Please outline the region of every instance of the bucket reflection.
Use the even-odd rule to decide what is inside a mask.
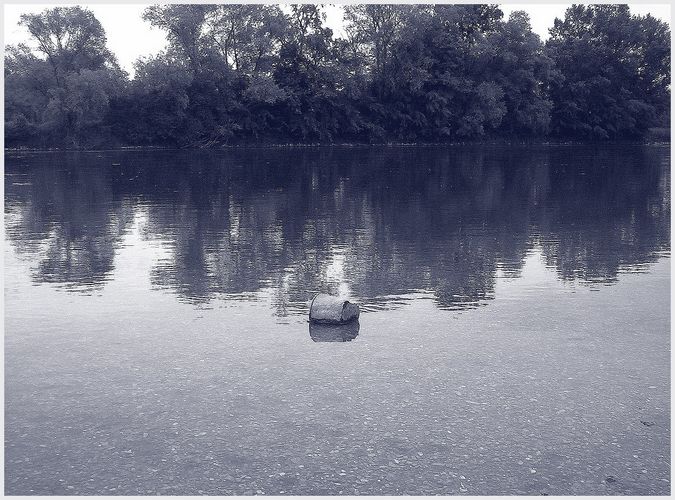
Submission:
[[[358,336],[360,327],[358,320],[346,324],[336,325],[323,324],[310,322],[309,325],[309,331],[311,339],[315,342],[348,342],[353,340]]]

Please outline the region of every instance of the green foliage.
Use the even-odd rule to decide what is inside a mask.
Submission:
[[[187,60],[190,67],[194,72],[198,72],[206,57],[205,50],[207,46],[203,30],[206,20],[207,13],[212,10],[213,6],[191,4],[187,5],[171,4],[167,5],[156,5],[149,7],[144,11],[143,18],[152,25],[165,31],[173,49]]]
[[[87,69],[95,70],[103,68],[106,64],[113,62],[113,57],[106,47],[106,40],[105,33],[100,23],[89,10],[78,7],[57,7],[52,9],[46,9],[42,14],[25,14],[21,15],[19,24],[25,26],[28,31],[37,43],[39,52],[43,53],[54,70],[54,76],[57,81],[67,73]]]
[[[556,20],[546,47],[548,54],[555,62],[561,78],[552,81],[550,93],[553,104],[553,132],[558,135],[597,139],[642,137],[650,127],[657,126],[657,115],[669,106],[670,32],[666,24],[651,17],[631,16],[627,5],[575,5],[567,10],[565,20]]]
[[[551,79],[554,63],[544,52],[542,43],[537,35],[532,32],[528,15],[523,12],[517,11],[512,13],[507,22],[502,23],[479,43],[476,49],[477,68],[484,78],[491,78],[503,93],[503,104],[506,109],[500,131],[508,135],[532,136],[543,135],[549,130],[551,104],[546,91]]]
[[[21,16],[20,24],[26,27],[37,46],[37,56],[25,46],[9,47],[5,59],[6,96],[5,105],[6,141],[8,145],[26,144],[37,146],[63,146],[76,148],[109,140],[105,123],[110,101],[122,93],[126,84],[126,74],[120,70],[114,57],[106,47],[106,38],[102,26],[90,11],[77,7],[57,7],[38,14],[26,14]]]
[[[669,128],[670,74],[670,33],[668,25],[650,16],[632,16],[626,5],[572,6],[551,30],[551,37],[545,45],[532,31],[527,14],[515,11],[506,21],[497,5],[407,5],[369,4],[345,6],[345,38],[336,38],[325,25],[325,15],[320,5],[170,4],[147,7],[142,18],[166,32],[169,45],[163,53],[136,62],[134,79],[129,80],[107,48],[104,30],[90,11],[77,7],[59,7],[20,17],[35,46],[7,47],[5,61],[5,137],[7,146],[85,147],[98,144],[203,147],[252,142],[317,142],[450,141],[496,137],[515,138],[550,137],[599,140],[645,137],[649,130]]]

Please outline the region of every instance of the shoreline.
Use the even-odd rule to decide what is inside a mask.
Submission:
[[[617,141],[509,141],[495,140],[488,141],[445,142],[437,143],[416,142],[412,143],[399,142],[379,143],[351,143],[347,142],[333,143],[280,143],[223,145],[215,147],[144,146],[127,146],[96,148],[83,148],[79,149],[65,148],[30,148],[26,147],[4,148],[5,153],[23,152],[27,153],[50,152],[97,152],[112,151],[116,152],[133,151],[213,151],[259,149],[267,149],[338,148],[415,148],[438,147],[479,146],[615,146],[621,145],[632,146],[669,146],[672,141],[631,141],[627,140]]]

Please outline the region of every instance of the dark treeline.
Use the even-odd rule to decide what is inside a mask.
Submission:
[[[532,31],[527,14],[516,11],[506,20],[497,5],[381,5],[345,5],[345,38],[334,37],[319,5],[167,5],[147,7],[143,16],[148,23],[165,31],[170,44],[163,53],[136,61],[134,79],[130,79],[107,48],[104,28],[89,10],[78,7],[59,7],[21,16],[20,23],[29,31],[36,49],[21,45],[7,47],[5,62],[5,146],[51,147],[144,146],[212,147],[242,143],[437,142],[491,139],[640,140],[657,130],[669,128],[670,34],[669,25],[650,16],[632,16],[627,5],[576,5],[568,8],[563,20],[557,19],[545,44]]]

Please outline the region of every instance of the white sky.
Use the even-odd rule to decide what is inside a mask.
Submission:
[[[162,31],[152,27],[141,18],[142,12],[150,4],[94,4],[80,3],[79,5],[89,8],[103,25],[107,35],[109,49],[113,51],[124,69],[133,75],[133,63],[137,58],[155,54],[165,47],[166,39]],[[506,18],[513,10],[524,10],[530,15],[533,31],[545,40],[548,36],[548,31],[556,17],[562,18],[566,9],[572,4],[553,3],[521,4],[499,4]],[[4,44],[13,44],[29,41],[25,28],[17,26],[21,13],[37,13],[45,9],[65,4],[55,3],[51,4],[4,4]],[[636,4],[630,3],[631,12],[642,15],[650,13],[654,16],[670,23],[671,19],[671,8],[669,3]],[[342,5],[332,5],[325,8],[327,15],[327,24],[338,37],[342,31]]]

